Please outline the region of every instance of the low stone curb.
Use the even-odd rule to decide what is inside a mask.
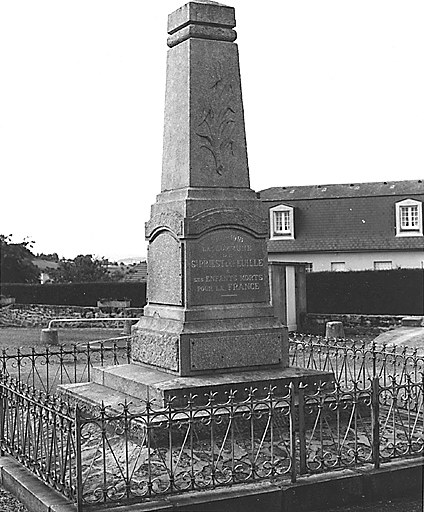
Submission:
[[[162,498],[131,505],[110,506],[103,508],[96,508],[96,512],[151,512],[155,511],[182,512],[256,512],[261,509],[270,512],[310,512],[343,506],[397,498],[408,495],[423,495],[423,479],[424,457],[406,460],[401,460],[385,464],[377,471],[371,465],[302,477],[294,485],[287,481],[265,481],[199,492],[191,492]],[[58,493],[51,489],[12,458],[0,456],[1,485],[16,497],[32,512],[75,512],[76,508]]]
[[[97,508],[95,512],[148,512],[158,511],[181,512],[232,512],[236,511],[251,512],[262,510],[269,512],[310,512],[347,505],[397,498],[407,495],[423,494],[423,476],[424,458],[390,462],[377,470],[367,466],[302,477],[296,484],[280,481],[245,484],[208,491],[187,493],[131,505],[125,505],[103,508]],[[9,457],[0,457],[1,483],[3,487],[14,495],[32,512],[75,512],[76,508],[58,493],[51,489],[17,462]]]
[[[0,458],[0,482],[3,487],[12,494],[31,512],[75,512],[77,508],[57,492],[50,488],[35,476],[27,469],[12,458],[4,456]]]

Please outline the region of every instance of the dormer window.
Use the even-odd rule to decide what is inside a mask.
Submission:
[[[423,236],[422,209],[422,203],[418,201],[410,199],[407,199],[396,203],[396,236]]]
[[[270,219],[271,235],[271,239],[294,239],[294,208],[289,206],[283,205],[279,205],[270,209]]]

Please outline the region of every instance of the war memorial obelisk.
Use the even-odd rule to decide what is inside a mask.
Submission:
[[[280,392],[290,381],[309,380],[316,372],[288,367],[288,330],[275,318],[270,299],[267,254],[268,222],[259,199],[250,187],[238,52],[236,37],[234,8],[213,2],[199,0],[188,3],[169,15],[167,70],[161,191],[152,207],[150,220],[145,224],[148,243],[148,260],[147,303],[143,316],[132,330],[132,364],[92,370],[92,384],[106,386],[109,392],[94,391],[113,403],[113,390],[141,399],[155,398],[160,404],[175,396],[175,404],[182,404],[190,393],[196,394],[199,400],[212,390],[218,400],[225,400],[228,392],[233,389],[241,400],[249,387],[257,388],[259,393],[271,384]]]
[[[238,53],[236,40],[234,8],[212,2],[189,2],[170,15],[168,21],[168,52],[161,193],[152,207],[150,219],[146,226],[146,237],[149,243],[147,299],[144,316],[135,328],[132,348],[133,360],[182,376],[196,376],[216,372],[264,368],[282,368],[287,365],[287,337],[285,329],[275,319],[270,305],[266,243],[268,230],[255,192],[250,188]]]

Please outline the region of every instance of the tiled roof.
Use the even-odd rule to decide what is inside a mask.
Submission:
[[[259,192],[260,199],[264,201],[273,201],[307,199],[338,198],[355,197],[384,196],[409,195],[424,194],[424,179],[422,180],[413,180],[382,182],[358,183],[303,186],[272,187]]]
[[[123,280],[128,282],[129,281],[133,282],[136,281],[146,281],[147,279],[147,263],[145,260],[144,262],[140,262],[139,264],[131,266],[127,271],[123,279]]]
[[[268,246],[270,252],[288,253],[299,252],[312,252],[404,250],[424,250],[424,237],[396,237],[396,224],[395,203],[404,199],[410,198],[424,202],[424,182],[418,180],[397,182],[315,186],[272,188],[260,192],[260,197],[266,210],[281,203],[294,207],[295,240],[270,240]]]

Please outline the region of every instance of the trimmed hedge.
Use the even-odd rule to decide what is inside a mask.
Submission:
[[[113,299],[120,300],[124,299],[131,300],[131,307],[143,308],[146,303],[146,282],[98,282],[96,283],[54,284],[1,284],[0,289],[3,295],[14,297],[17,304],[36,304],[59,305],[84,306],[96,306],[99,299]]]
[[[307,273],[307,313],[334,314],[399,315],[424,315],[424,269],[401,269],[397,270],[340,272],[327,272]],[[99,299],[104,298],[131,300],[131,307],[144,307],[146,303],[146,282],[100,282],[94,283],[60,284],[1,284],[0,293],[15,298],[18,304],[38,304],[84,306],[96,306]]]
[[[320,272],[307,274],[307,313],[342,314],[395,315],[424,315],[424,269],[395,269],[397,270],[338,272]]]

